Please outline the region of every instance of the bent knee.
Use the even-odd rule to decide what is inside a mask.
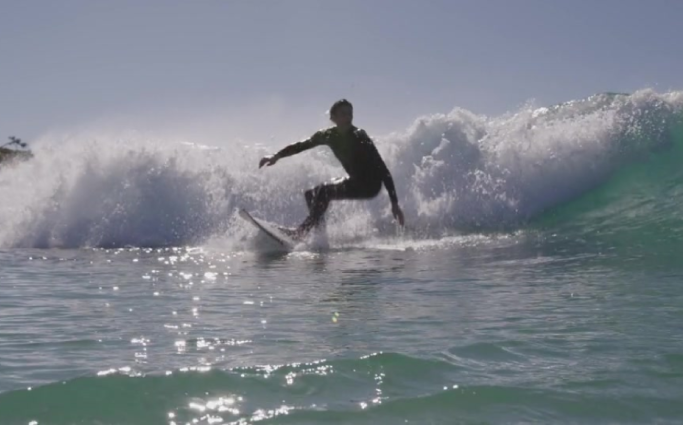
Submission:
[[[371,181],[366,183],[359,187],[358,192],[359,196],[365,198],[373,198],[377,196],[380,192],[382,187],[382,181]]]
[[[310,189],[306,190],[304,194],[306,199],[309,200],[318,202],[327,198],[329,198],[329,192],[324,185],[320,185]]]

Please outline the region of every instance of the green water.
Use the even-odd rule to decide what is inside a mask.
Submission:
[[[0,425],[271,424],[680,424],[683,420],[683,214],[683,95],[642,91],[632,96],[608,94],[489,121],[463,112],[423,119],[407,132],[387,141],[396,147],[389,159],[410,227],[404,234],[390,227],[384,198],[362,208],[336,204],[330,212],[330,245],[280,254],[255,241],[254,229],[227,219],[231,206],[255,207],[262,216],[281,222],[300,220],[303,213],[302,187],[339,171],[319,157],[309,157],[262,175],[254,172],[258,151],[234,145],[229,152],[166,149],[136,141],[123,154],[120,146],[100,144],[91,156],[88,143],[75,140],[66,154],[37,155],[34,161],[0,172],[0,395]],[[181,248],[135,248],[150,246],[185,246]]]
[[[414,249],[384,246],[313,253],[278,254],[224,253],[207,248],[193,250],[19,250],[4,252],[0,306],[0,424],[145,424],[230,423],[355,424],[436,423],[677,423],[683,415],[683,338],[678,338],[683,311],[683,267],[637,271],[638,265],[604,253],[573,252],[531,235],[494,238],[452,238]]]

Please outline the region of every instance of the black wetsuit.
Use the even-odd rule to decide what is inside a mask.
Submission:
[[[319,131],[309,138],[305,140],[291,144],[277,153],[278,158],[287,157],[317,146],[325,145],[331,148],[334,154],[347,173],[348,177],[319,185],[305,192],[305,196],[309,211],[309,215],[298,229],[304,233],[318,224],[325,213],[330,201],[344,199],[367,199],[377,197],[383,183],[389,194],[392,204],[397,204],[397,197],[392,177],[389,171],[371,139],[364,130],[352,126],[347,132],[343,133],[336,127]]]

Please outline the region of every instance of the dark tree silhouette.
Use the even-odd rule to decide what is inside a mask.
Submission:
[[[30,150],[19,150],[22,149],[26,149],[28,145],[20,139],[14,136],[10,136],[8,142],[0,146],[0,166],[4,163],[10,162],[14,160],[22,160],[30,158],[33,156]]]
[[[10,141],[1,146],[0,147],[0,148],[4,148],[8,146],[16,145],[22,148],[26,148],[27,147],[27,143],[23,142],[18,138],[14,136],[10,136],[9,139]]]

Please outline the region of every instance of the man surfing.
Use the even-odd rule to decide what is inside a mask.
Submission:
[[[389,171],[371,139],[364,130],[358,128],[353,125],[353,106],[347,99],[341,99],[333,104],[330,110],[330,119],[336,126],[316,132],[308,139],[290,144],[275,154],[260,159],[259,168],[273,165],[280,159],[297,154],[314,147],[325,145],[330,148],[348,175],[346,178],[336,179],[329,183],[321,184],[305,192],[305,198],[310,214],[297,229],[297,235],[303,236],[320,223],[331,201],[347,199],[370,199],[376,197],[384,184],[390,197],[393,215],[400,225],[404,225],[404,215],[399,205],[393,180]]]

